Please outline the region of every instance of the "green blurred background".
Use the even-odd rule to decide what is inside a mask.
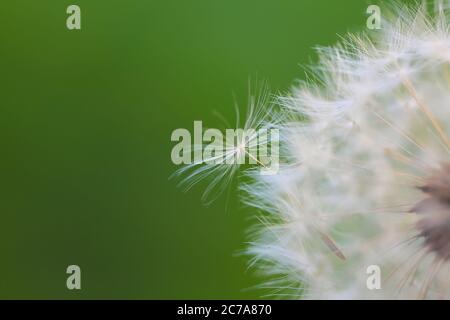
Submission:
[[[0,298],[73,298],[174,299],[257,298],[265,293],[251,288],[263,280],[246,268],[246,258],[235,254],[243,249],[252,210],[241,207],[235,192],[228,199],[224,195],[207,208],[199,201],[204,185],[184,194],[168,176],[177,168],[170,161],[171,133],[176,128],[192,128],[193,120],[203,120],[207,127],[220,127],[220,121],[213,114],[214,109],[232,120],[234,99],[242,106],[246,104],[249,79],[267,80],[273,92],[286,90],[303,72],[299,64],[307,64],[315,57],[312,46],[334,44],[338,39],[338,35],[365,25],[367,2],[359,0],[126,0],[41,0],[17,0],[0,2],[0,125],[1,129],[0,256]],[[82,268],[82,291],[66,290],[66,266],[76,264]],[[80,5],[82,13],[82,31],[66,30],[66,9],[69,4]]]

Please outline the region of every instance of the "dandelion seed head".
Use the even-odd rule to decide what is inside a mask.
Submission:
[[[269,275],[271,287],[279,287],[273,294],[281,294],[296,298],[369,298],[450,298],[450,119],[450,38],[448,13],[442,10],[430,15],[425,6],[413,7],[399,4],[383,11],[387,15],[382,29],[371,35],[349,35],[333,48],[318,48],[319,63],[311,68],[309,78],[295,85],[289,94],[279,97],[278,101],[287,120],[282,124],[282,153],[286,161],[276,176],[264,177],[250,173],[253,182],[243,186],[244,202],[259,210],[261,217],[255,227],[248,253],[253,257],[251,264]],[[371,265],[379,265],[383,271],[382,290],[368,290],[366,268]]]

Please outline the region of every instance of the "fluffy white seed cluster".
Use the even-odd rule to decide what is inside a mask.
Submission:
[[[350,35],[336,47],[318,49],[320,62],[312,68],[311,77],[295,86],[289,95],[280,97],[281,111],[288,119],[281,128],[281,146],[285,161],[278,174],[271,176],[253,175],[253,182],[243,186],[246,203],[258,209],[261,214],[253,232],[248,252],[252,257],[251,264],[272,279],[263,285],[274,295],[283,298],[351,299],[450,298],[450,155],[450,40],[448,12],[442,9],[432,13],[425,6],[411,7],[399,5],[383,12],[382,29],[367,35]],[[367,268],[375,264],[381,268],[381,289],[369,290]]]

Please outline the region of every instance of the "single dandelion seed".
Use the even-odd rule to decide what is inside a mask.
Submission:
[[[239,108],[235,104],[236,120],[234,128],[227,124],[227,128],[221,131],[216,129],[199,130],[202,142],[193,144],[183,151],[192,153],[193,162],[182,167],[175,172],[171,177],[180,177],[179,186],[187,191],[200,182],[205,180],[206,186],[201,199],[205,204],[209,204],[224,192],[233,179],[243,167],[247,170],[258,169],[269,170],[272,163],[266,163],[265,156],[261,157],[261,150],[268,150],[273,149],[273,140],[270,135],[273,130],[277,130],[281,114],[274,112],[274,105],[270,100],[269,92],[266,85],[261,85],[259,91],[254,95],[249,95],[246,117],[241,125]]]

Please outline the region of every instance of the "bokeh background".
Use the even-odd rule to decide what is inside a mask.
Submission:
[[[236,254],[245,247],[246,233],[253,211],[240,205],[236,192],[221,197],[209,207],[200,202],[203,184],[185,194],[168,177],[177,169],[170,161],[171,133],[176,128],[192,128],[193,120],[202,120],[208,127],[220,127],[220,120],[214,116],[214,109],[233,121],[233,104],[246,105],[249,79],[267,80],[273,92],[287,90],[303,73],[301,65],[315,60],[313,46],[334,44],[345,32],[365,27],[367,1],[355,0],[121,0],[16,0],[0,2],[0,144],[0,298],[113,299],[224,299],[259,298],[265,294],[263,290],[251,289],[263,279],[246,267],[247,259]],[[82,288],[79,292],[66,290],[66,266],[76,264],[82,268]],[[66,30],[66,7],[71,4],[80,5],[82,13],[82,31]]]

